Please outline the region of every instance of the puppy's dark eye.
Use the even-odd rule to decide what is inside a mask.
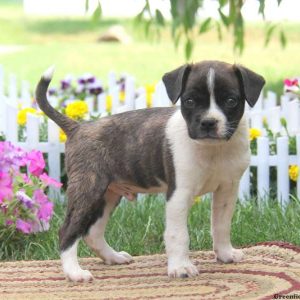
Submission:
[[[194,108],[195,104],[195,101],[191,99],[188,99],[184,101],[184,106],[187,108]]]
[[[227,107],[229,108],[233,108],[237,106],[238,102],[238,100],[234,98],[228,98],[225,102]]]

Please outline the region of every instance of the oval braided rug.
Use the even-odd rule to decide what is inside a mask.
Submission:
[[[90,283],[73,283],[66,281],[61,270],[60,261],[21,261],[0,263],[0,299],[32,299],[79,299],[83,300],[92,299],[210,299],[273,299],[274,294],[287,295],[300,295],[300,248],[286,243],[274,242],[276,243],[264,243],[244,249],[245,257],[242,263],[226,264],[216,263],[212,251],[193,252],[191,256],[200,271],[200,275],[196,278],[170,279],[166,276],[166,255],[143,256],[135,257],[134,262],[129,265],[106,266],[97,258],[84,258],[80,259],[81,266],[91,271],[96,279]]]

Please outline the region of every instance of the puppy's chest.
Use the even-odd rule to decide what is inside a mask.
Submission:
[[[189,186],[193,190],[195,195],[199,195],[215,191],[220,184],[233,182],[234,181],[238,181],[247,167],[249,162],[249,154],[247,150],[239,151],[239,149],[235,149],[235,151],[230,151],[221,147],[214,149],[209,148],[207,149],[196,150],[192,152],[185,162],[181,162],[177,167],[177,176],[179,185],[183,184]]]

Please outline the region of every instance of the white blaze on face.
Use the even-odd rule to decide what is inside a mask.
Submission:
[[[207,76],[207,83],[208,89],[210,96],[210,105],[208,110],[204,117],[206,119],[215,119],[218,121],[217,126],[217,133],[220,137],[226,134],[226,126],[227,118],[217,104],[216,101],[214,92],[215,88],[215,72],[213,68],[209,68],[209,70]]]

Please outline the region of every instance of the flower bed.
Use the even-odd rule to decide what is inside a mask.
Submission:
[[[3,228],[9,231],[16,232],[21,232],[27,234],[41,231],[48,230],[50,221],[53,213],[53,203],[45,193],[46,189],[50,186],[60,188],[61,184],[47,175],[45,171],[45,162],[42,153],[34,150],[27,152],[13,145],[9,142],[0,142],[0,232]]]

